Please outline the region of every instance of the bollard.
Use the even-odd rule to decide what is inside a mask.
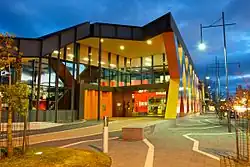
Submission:
[[[103,151],[104,153],[108,153],[108,141],[109,137],[108,126],[108,117],[106,116],[104,116],[104,120],[103,135]]]

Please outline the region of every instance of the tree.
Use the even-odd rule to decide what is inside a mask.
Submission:
[[[16,81],[21,81],[21,58],[22,54],[21,54],[16,46],[14,39],[13,40],[14,36],[12,36],[6,33],[7,34],[0,34],[0,71],[5,70],[9,71],[9,85],[1,85],[0,90],[3,96],[2,101],[8,105],[8,112],[7,133],[7,148],[8,156],[12,156],[13,152],[12,137],[12,117],[13,111],[15,111],[20,112],[21,110],[25,111],[26,102],[23,103],[22,98],[23,97],[25,96],[27,92],[21,92],[20,93],[19,88],[25,88],[25,87],[22,83],[17,82],[17,84],[13,85]],[[11,77],[11,67],[15,70],[17,78],[12,82]],[[22,106],[20,105],[25,104]]]

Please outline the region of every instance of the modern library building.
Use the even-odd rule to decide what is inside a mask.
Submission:
[[[184,116],[190,113],[200,112],[202,108],[204,94],[191,57],[172,16],[170,12],[161,17],[143,26],[138,26],[122,25],[106,23],[93,23],[87,22],[53,33],[37,38],[25,38],[19,37],[15,38],[16,44],[19,49],[23,54],[22,61],[22,81],[28,83],[32,90],[30,116],[30,121],[51,121],[58,122],[65,121],[102,119],[103,116],[116,117],[149,116],[156,116],[168,119],[175,119],[180,116]]]

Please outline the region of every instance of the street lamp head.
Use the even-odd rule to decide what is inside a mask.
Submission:
[[[208,76],[206,76],[205,79],[208,80],[211,78]]]
[[[202,51],[203,51],[207,48],[206,47],[205,43],[201,43],[198,45],[198,49]]]

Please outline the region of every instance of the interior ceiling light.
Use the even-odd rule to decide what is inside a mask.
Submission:
[[[148,40],[146,41],[148,45],[152,45],[152,41],[150,40]]]
[[[100,42],[103,43],[104,41],[103,37],[102,39],[101,37]]]
[[[89,58],[86,57],[82,59],[85,61],[89,61]],[[93,61],[91,58],[90,61]]]
[[[70,47],[67,47],[67,50],[70,50]]]
[[[43,154],[43,152],[36,152],[35,155],[39,155]]]
[[[103,65],[107,63],[101,61],[100,65],[101,64]],[[99,61],[98,62],[99,64]]]
[[[110,64],[110,67],[116,67],[116,65],[114,64]]]
[[[54,50],[53,52],[54,54],[58,54],[60,52],[58,50]]]
[[[75,56],[72,54],[68,54],[69,57],[72,58]]]
[[[124,50],[125,48],[122,44],[120,47],[121,50]]]

